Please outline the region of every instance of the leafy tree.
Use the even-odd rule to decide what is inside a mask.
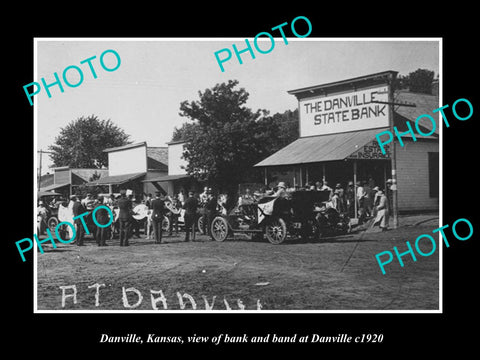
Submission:
[[[197,123],[183,123],[181,127],[179,128],[174,127],[174,130],[171,141],[177,141],[184,140],[191,137],[195,132],[198,125]]]
[[[96,116],[92,115],[87,117],[81,117],[76,120],[72,121],[65,127],[60,129],[60,133],[55,139],[54,144],[49,146],[49,150],[52,152],[51,156],[54,166],[68,166],[74,168],[101,168],[107,166],[108,162],[108,156],[102,150],[112,147],[122,146],[130,143],[128,135],[110,120],[99,120]]]
[[[417,69],[416,71],[409,73],[409,82],[408,80],[410,91],[420,93],[424,93],[431,94],[432,90],[432,82],[434,78],[434,71],[423,69]]]
[[[407,75],[398,75],[396,81],[394,85],[395,89],[399,90],[404,89],[408,89],[412,92],[421,93],[432,94],[432,82],[434,78],[434,71],[429,70],[425,69],[417,69],[415,72],[411,72]]]
[[[186,141],[185,150],[183,155],[188,164],[186,170],[190,174],[199,179],[204,180],[224,191],[234,191],[238,183],[242,182],[252,170],[252,166],[264,157],[264,152],[263,136],[258,136],[258,120],[267,114],[267,110],[258,110],[254,112],[245,106],[249,95],[244,88],[237,89],[238,81],[229,79],[228,83],[217,84],[212,88],[199,93],[199,101],[183,101],[180,105],[180,115],[195,121],[194,126],[184,126],[182,134]]]

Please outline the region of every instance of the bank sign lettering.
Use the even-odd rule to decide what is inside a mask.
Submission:
[[[388,102],[388,86],[380,87],[328,96],[303,99],[299,101],[300,117],[300,137],[346,132],[385,127],[389,127],[388,115],[389,109],[387,104],[377,102]]]

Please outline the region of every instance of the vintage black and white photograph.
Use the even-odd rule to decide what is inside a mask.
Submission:
[[[304,36],[308,29],[299,18],[297,33],[247,38],[35,38],[35,77],[26,89],[25,106],[34,103],[35,131],[35,227],[38,240],[18,244],[19,256],[34,263],[34,311],[38,313],[85,312],[236,312],[260,313],[265,312],[441,312],[442,240],[440,235],[442,199],[442,119],[440,105],[442,77],[441,38],[323,38]],[[468,116],[468,102],[455,104],[459,118]],[[459,236],[467,236],[466,224],[457,224]]]

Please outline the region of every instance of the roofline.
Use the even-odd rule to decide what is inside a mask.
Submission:
[[[108,168],[83,168],[75,167],[71,168],[68,166],[62,166],[60,167],[54,167],[51,169],[56,170],[64,170],[68,169],[73,170],[108,170]]]
[[[186,140],[174,140],[176,141],[172,141],[165,143],[168,145],[172,145],[176,144],[185,143],[188,141]]]
[[[127,149],[143,146],[147,147],[147,145],[146,141],[142,141],[144,142],[141,142],[130,144],[125,145],[117,147],[108,148],[103,150],[103,152],[112,152]]]
[[[310,91],[318,90],[326,88],[353,83],[375,78],[393,75],[394,74],[398,74],[398,71],[388,70],[386,71],[380,72],[348,79],[343,80],[329,83],[321,84],[319,85],[302,88],[287,91],[287,93],[294,95],[305,92]]]

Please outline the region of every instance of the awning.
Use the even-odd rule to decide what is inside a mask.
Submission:
[[[38,191],[37,196],[37,198],[40,198],[46,196],[58,196],[63,195],[60,193],[48,191]]]
[[[188,175],[165,175],[167,176],[163,176],[155,178],[144,180],[141,182],[151,183],[156,182],[160,182],[171,181],[186,178],[190,176]]]
[[[139,178],[145,175],[145,171],[140,173],[123,174],[121,175],[109,176],[103,177],[97,180],[90,182],[86,184],[84,184],[88,186],[107,185],[120,185]]]
[[[311,163],[329,161],[343,160],[376,138],[376,134],[389,129],[387,128],[379,128],[355,132],[350,132],[324,135],[300,138],[255,165],[255,167],[259,167],[289,165]]]
[[[51,185],[38,189],[41,191],[49,191],[58,189],[63,187],[68,186],[71,184],[69,183],[61,183],[59,184],[51,184]]]

